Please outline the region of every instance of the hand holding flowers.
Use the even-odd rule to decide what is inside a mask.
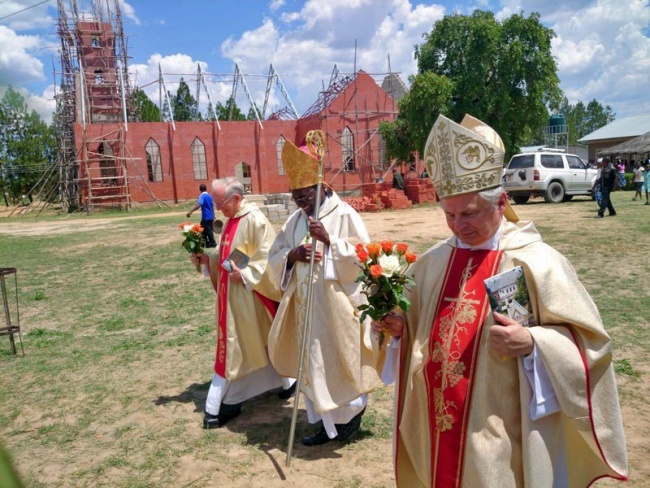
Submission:
[[[203,227],[199,224],[193,224],[189,222],[184,224],[179,224],[179,227],[182,231],[184,239],[181,245],[189,253],[196,254],[200,254],[204,253],[203,244]],[[200,264],[196,264],[196,268],[200,273],[201,269]]]
[[[366,295],[369,303],[357,307],[362,313],[360,318],[362,322],[368,316],[382,326],[382,332],[379,337],[379,343],[381,348],[385,336],[391,334],[383,322],[383,318],[390,312],[398,307],[404,311],[408,311],[410,307],[410,302],[404,295],[407,287],[414,284],[413,278],[404,274],[416,258],[415,254],[408,252],[408,245],[404,243],[395,244],[390,241],[383,241],[380,243],[358,244],[356,249],[361,269],[357,281],[362,283],[362,293]]]

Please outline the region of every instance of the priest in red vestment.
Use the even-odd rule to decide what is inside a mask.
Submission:
[[[256,205],[245,200],[243,184],[232,177],[213,181],[212,188],[215,206],[227,217],[216,253],[192,255],[194,264],[201,263],[207,267],[216,295],[217,347],[213,378],[207,395],[203,425],[207,429],[219,427],[239,415],[244,401],[272,389],[283,387],[279,398],[288,398],[293,392],[293,380],[281,377],[270,363],[267,350],[268,336],[279,298],[279,290],[272,285],[265,272],[268,262],[268,253],[275,237],[272,225]],[[245,257],[246,262],[233,258],[233,252]]]
[[[480,488],[505,487],[585,487],[602,477],[626,480],[627,458],[612,358],[612,345],[596,307],[567,260],[543,241],[532,222],[519,222],[507,201],[507,196],[500,185],[504,151],[500,136],[486,124],[468,115],[459,125],[441,115],[431,130],[423,156],[453,236],[433,246],[409,270],[416,282],[409,295],[412,306],[404,315],[388,314],[383,321],[393,334],[383,378],[397,377],[394,455],[396,483],[400,487]],[[536,326],[527,327],[491,309],[484,286],[484,279],[522,265]]]

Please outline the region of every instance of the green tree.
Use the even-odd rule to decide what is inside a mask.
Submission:
[[[425,42],[416,48],[415,55],[418,62],[418,73],[413,82],[431,72],[439,77],[432,83],[452,83],[451,99],[449,105],[433,106],[437,101],[422,100],[415,102],[411,112],[420,114],[421,118],[428,117],[432,111],[444,112],[447,117],[459,122],[468,113],[484,121],[501,135],[507,150],[506,159],[546,124],[549,116],[548,108],[555,108],[559,103],[561,95],[556,63],[551,53],[551,41],[555,33],[540,23],[538,12],[529,16],[517,15],[498,21],[491,12],[476,10],[469,16],[456,14],[445,17],[434,24],[432,31],[424,36]],[[419,136],[409,136],[409,140],[420,140]],[[439,93],[445,93],[446,89],[438,89]]]
[[[255,113],[255,109],[260,116],[261,118],[261,111],[255,104],[254,108],[252,105],[249,109],[247,116],[247,120],[257,121],[257,117]]]
[[[201,117],[196,99],[193,97],[187,84],[181,77],[177,91],[175,96],[169,95],[171,101],[173,117],[175,121],[186,121],[201,120]]]
[[[53,132],[34,110],[29,111],[23,96],[10,86],[0,102],[0,184],[5,204],[13,204],[21,202],[25,197],[32,201],[34,188],[45,172],[49,170],[55,159],[56,150]]]
[[[398,103],[399,113],[395,123],[380,123],[380,132],[386,145],[387,153],[392,157],[405,162],[413,161],[413,150],[422,153],[430,130],[439,114],[447,111],[452,101],[453,83],[450,79],[431,72],[425,72],[412,79],[411,88]]]
[[[141,88],[136,88],[131,91],[129,102],[131,116],[130,119],[135,122],[157,122],[161,121],[160,110],[158,107],[146,94]]]
[[[223,105],[219,102],[217,102],[217,111],[220,120],[224,120],[241,121],[248,120],[246,116],[237,105],[233,97],[229,97],[225,105]],[[232,116],[229,117],[231,110],[232,105]]]
[[[591,101],[585,106],[583,102],[579,101],[574,105],[570,104],[567,98],[564,97],[557,111],[565,116],[567,126],[569,133],[569,143],[574,144],[583,137],[615,120],[615,115],[609,105],[604,107],[595,99]]]

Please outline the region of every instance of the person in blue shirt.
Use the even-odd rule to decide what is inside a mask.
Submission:
[[[195,210],[201,209],[201,225],[203,228],[203,235],[206,248],[212,248],[216,247],[216,244],[213,231],[214,212],[212,196],[206,191],[206,184],[201,184],[199,188],[201,192],[196,206],[189,212],[185,215],[189,218]]]

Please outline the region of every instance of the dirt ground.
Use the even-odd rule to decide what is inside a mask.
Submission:
[[[297,441],[291,467],[285,467],[286,440],[281,439],[261,451],[253,469],[257,474],[258,483],[230,478],[227,486],[302,487],[312,484],[337,487],[360,486],[387,487],[393,485],[390,438],[377,438],[370,435],[362,435],[354,442],[344,446],[333,443],[311,449],[303,448]],[[373,240],[392,239],[416,244],[435,241],[450,235],[440,207],[423,207],[409,210],[362,214]],[[650,481],[650,458],[647,443],[650,425],[646,403],[633,400],[623,403],[623,412],[631,469],[635,477],[628,486],[643,486]],[[96,231],[109,226],[113,228],[120,225],[119,218],[71,219],[63,221],[44,221],[36,224],[17,221],[0,222],[0,234],[32,236],[36,235]],[[534,203],[515,207],[523,220],[533,219],[541,227],[553,225],[553,232],[572,232],[594,215],[594,208],[586,203],[579,212],[567,213],[565,207]],[[214,476],[218,468],[213,460],[202,458],[189,454],[180,459],[177,486],[221,486],[211,477],[198,474],[209,472]],[[266,408],[274,399],[263,397],[253,401],[247,411],[251,413],[248,421],[252,426],[290,416],[293,401],[288,401],[279,409]],[[195,417],[197,409],[201,409],[204,398],[195,398],[190,396],[182,401],[166,403],[166,415]],[[371,396],[370,404],[378,413],[389,415],[392,407],[392,387],[384,387]],[[637,389],[641,398],[648,398],[650,371],[642,371],[641,380],[631,385],[623,375],[617,375],[621,386]],[[253,435],[246,423],[234,421],[234,426],[219,434],[249,437]],[[336,473],[359,473],[354,476],[355,483],[337,484]],[[155,425],[156,420],[143,413],[141,423]],[[89,452],[87,460],[77,457],[75,463],[90,462],[97,452]],[[620,486],[609,480],[598,481],[594,486]],[[170,389],[169,397],[181,398],[184,394]],[[236,449],[228,453],[228,457],[236,459],[238,454]],[[172,363],[178,358],[166,358],[167,362]],[[35,459],[27,462],[31,464],[40,462]],[[182,215],[182,210],[172,214]]]

